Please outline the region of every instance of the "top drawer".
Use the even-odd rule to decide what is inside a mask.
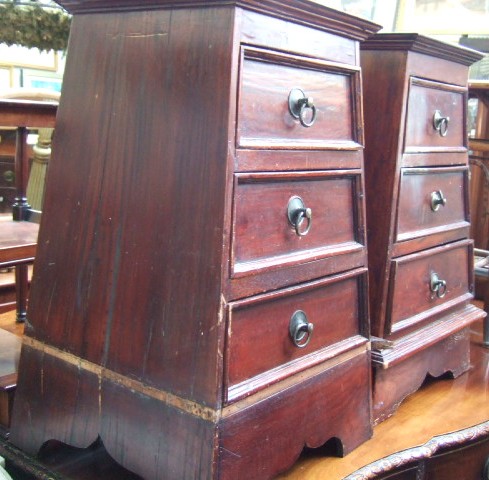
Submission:
[[[361,124],[359,68],[331,62],[295,56],[248,47],[243,47],[241,61],[237,127],[237,148],[291,149],[332,149],[358,150],[363,142]],[[303,106],[301,111],[301,90],[310,103]],[[298,94],[297,98],[290,95],[292,91]],[[293,116],[302,115],[303,121]]]
[[[465,106],[467,98],[465,88],[455,85],[443,84],[414,77],[411,77],[408,102],[405,135],[405,153],[434,152],[438,151],[449,152],[466,152]]]

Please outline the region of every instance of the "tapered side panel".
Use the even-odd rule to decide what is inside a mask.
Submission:
[[[226,191],[227,133],[234,13],[230,8],[180,10],[75,16],[55,141],[38,256],[31,303],[32,321],[28,334],[108,368],[205,404],[216,404],[220,366],[221,325],[220,271],[223,243],[223,220]]]
[[[369,276],[371,327],[372,334],[379,337],[383,336],[385,305],[388,281],[388,272],[387,268],[389,256],[388,247],[393,233],[397,196],[396,182],[398,181],[398,164],[402,141],[403,124],[404,112],[405,85],[404,79],[406,60],[406,52],[373,51],[361,50],[361,59],[363,78],[365,125],[371,126],[365,130],[365,170],[368,256],[369,260]]]

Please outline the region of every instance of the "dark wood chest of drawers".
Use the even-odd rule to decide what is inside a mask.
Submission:
[[[11,438],[14,444],[31,453],[52,438],[83,448],[100,436],[110,454],[124,466],[148,479],[268,478],[292,464],[305,445],[316,448],[331,438],[339,439],[340,453],[346,453],[371,436],[367,303],[367,262],[363,184],[363,127],[358,43],[377,29],[375,25],[309,2],[201,1],[114,2],[100,1],[60,2],[75,14],[47,189],[32,295],[30,319],[24,344]]]
[[[481,57],[477,53],[414,34],[377,34],[362,46],[362,62],[365,92],[366,166],[366,181],[371,323],[374,369],[373,411],[375,421],[380,421],[393,413],[401,401],[420,386],[426,375],[439,376],[447,372],[456,376],[469,369],[469,348],[468,325],[484,316],[483,312],[468,303],[473,296],[473,242],[469,239],[468,178],[466,116],[468,66]]]

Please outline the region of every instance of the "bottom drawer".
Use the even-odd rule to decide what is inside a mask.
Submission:
[[[229,305],[226,353],[226,370],[227,402],[234,401],[313,365],[367,342],[366,274],[366,269],[362,268],[297,286],[234,302]]]
[[[460,241],[397,258],[392,261],[389,282],[386,322],[386,334],[394,333],[416,325],[423,321],[456,305],[472,298],[473,286],[473,243],[470,239]]]
[[[224,416],[219,425],[219,479],[267,479],[290,467],[300,454],[304,446],[314,448],[319,447],[332,438],[338,439],[338,455],[343,456],[371,437],[372,431],[370,420],[370,364],[368,354],[364,347],[362,352],[348,356],[343,361],[322,370],[317,365],[315,374],[309,374],[306,379],[287,388],[278,389],[264,398],[253,401],[253,397],[243,401],[247,405],[232,412],[234,406],[224,410]]]

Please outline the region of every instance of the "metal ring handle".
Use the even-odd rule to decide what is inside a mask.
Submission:
[[[447,202],[446,196],[445,198],[441,190],[438,190],[431,193],[431,210],[435,212],[439,210],[440,206],[445,206]]]
[[[444,137],[447,135],[448,131],[448,126],[450,119],[448,116],[443,116],[439,110],[436,110],[433,116],[433,127],[440,135],[440,136]]]
[[[293,88],[289,93],[288,102],[289,112],[293,118],[298,119],[303,127],[311,127],[315,122],[317,114],[317,110],[314,104],[313,98],[306,95],[302,89],[298,88]],[[311,117],[309,121],[306,120],[307,113],[310,109],[311,113]]]
[[[315,106],[311,97],[308,97],[303,99],[299,100],[300,107],[299,120],[302,126],[307,128],[312,126],[315,123],[317,111]],[[306,112],[311,109],[311,117],[309,121],[306,121]]]
[[[309,208],[301,208],[297,213],[294,224],[295,231],[298,236],[306,236],[309,232],[311,228],[312,224],[312,210]],[[307,225],[305,229],[301,231],[300,226],[305,218],[307,221]]]
[[[433,272],[430,277],[430,290],[437,295],[438,298],[442,298],[445,296],[447,289],[447,285],[446,281],[439,278],[438,274],[437,274]]]
[[[306,314],[301,310],[297,310],[291,317],[289,325],[289,334],[294,345],[298,348],[303,348],[307,346],[311,339],[314,327],[314,325],[308,321]]]
[[[309,232],[312,226],[312,212],[311,208],[307,208],[301,198],[297,196],[294,196],[289,199],[287,210],[287,214],[289,223],[293,226],[297,235],[301,237],[306,236]],[[305,229],[301,230],[301,226],[304,220],[306,220],[307,224]]]

